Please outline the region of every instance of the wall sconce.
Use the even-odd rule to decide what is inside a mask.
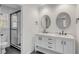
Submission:
[[[35,24],[38,25],[38,21],[35,21]]]
[[[76,25],[78,23],[79,19],[79,18],[76,18]]]

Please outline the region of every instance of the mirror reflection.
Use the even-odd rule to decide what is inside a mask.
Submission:
[[[48,29],[50,27],[51,23],[50,17],[48,15],[44,15],[41,19],[41,25],[43,29],[43,32],[46,33],[46,29]]]
[[[71,19],[69,14],[65,12],[60,12],[62,13],[59,13],[56,20],[56,26],[57,24],[58,28],[63,29],[65,29],[69,27],[71,23]]]

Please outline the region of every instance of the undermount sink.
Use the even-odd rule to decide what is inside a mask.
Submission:
[[[69,38],[74,39],[74,36],[68,34],[66,35],[55,34],[49,33],[39,33],[35,35],[37,35],[48,36],[60,37],[65,38]]]

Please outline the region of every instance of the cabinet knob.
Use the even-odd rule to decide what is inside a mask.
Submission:
[[[49,39],[47,40],[51,40],[53,39]]]
[[[36,47],[38,47],[37,45]]]
[[[53,48],[49,46],[48,46],[48,48]]]
[[[3,34],[0,35],[3,36]]]
[[[62,44],[66,45],[66,41],[63,41],[62,39],[61,44]]]
[[[66,42],[64,40],[64,45],[66,45]]]
[[[63,44],[63,40],[62,39],[61,44]]]
[[[42,40],[42,37],[39,37],[39,40]]]
[[[48,42],[48,44],[53,44],[50,42]]]

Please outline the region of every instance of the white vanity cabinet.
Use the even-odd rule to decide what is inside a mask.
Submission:
[[[70,54],[74,54],[75,52],[75,42],[74,38],[65,37],[61,37],[56,35],[56,36],[52,34],[51,35],[45,34],[36,34],[35,47],[35,51],[38,51],[49,54],[52,53],[59,53]]]

